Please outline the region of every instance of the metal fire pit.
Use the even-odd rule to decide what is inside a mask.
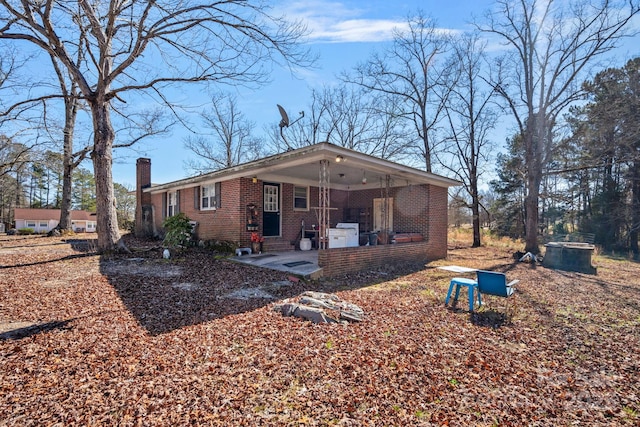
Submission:
[[[568,271],[572,271],[590,274],[597,274],[597,269],[591,263],[591,259],[595,246],[589,243],[569,242],[551,242],[545,245],[546,251],[543,262],[545,267]]]

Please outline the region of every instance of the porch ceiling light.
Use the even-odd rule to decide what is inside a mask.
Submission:
[[[341,155],[337,155],[335,160],[337,164],[338,163],[346,161],[345,160],[345,158]]]

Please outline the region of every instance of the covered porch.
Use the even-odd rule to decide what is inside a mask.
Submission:
[[[269,157],[253,162],[243,171],[242,176],[255,184],[290,183],[292,187],[286,190],[296,195],[299,188],[309,187],[303,209],[297,209],[296,200],[282,200],[283,207],[291,203],[294,207],[294,213],[282,212],[281,223],[282,238],[292,240],[286,231],[293,228],[300,238],[308,237],[314,239],[314,249],[331,249],[330,230],[340,228],[339,224],[358,224],[358,247],[373,241],[365,235],[374,232],[380,237],[377,242],[384,244],[392,242],[388,234],[420,234],[426,241],[429,236],[429,219],[443,213],[432,210],[434,202],[441,203],[443,193],[446,199],[448,187],[458,185],[458,181],[327,143],[322,143]],[[266,221],[257,218],[261,229],[267,229]],[[282,195],[276,197],[285,197],[285,187],[279,189]],[[269,206],[256,204],[266,212]],[[446,211],[444,215],[446,229]],[[294,218],[300,219],[297,224]]]
[[[385,263],[423,261],[446,257],[448,188],[461,184],[454,180],[418,169],[328,143],[319,143],[183,180],[148,187],[150,180],[141,180],[142,194],[151,193],[149,204],[162,215],[183,212],[198,225],[195,233],[200,240],[230,240],[243,248],[258,244],[261,255],[289,252],[311,252],[306,255],[289,254],[289,256],[318,257],[310,264],[297,264],[296,268],[304,265],[302,275],[317,274],[332,276],[369,268]],[[284,260],[281,255],[244,258],[244,262],[260,265],[294,264],[296,260]],[[160,214],[153,219],[155,226],[161,227]]]
[[[254,163],[243,177],[259,183],[283,183],[283,194],[296,194],[296,189],[303,185],[308,188],[306,211],[282,212],[282,239],[297,251],[308,248],[310,242],[301,239],[310,239],[318,254],[313,257],[321,275],[331,276],[360,270],[386,263],[420,261],[446,257],[446,248],[448,187],[460,184],[454,180],[327,143],[323,143],[263,159]],[[266,238],[264,252],[269,253],[281,249],[271,245],[272,239]],[[263,262],[273,264],[276,259]],[[296,203],[283,200],[283,204]]]

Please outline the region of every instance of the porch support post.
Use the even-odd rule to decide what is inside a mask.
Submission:
[[[320,160],[319,183],[319,196],[318,211],[319,233],[319,249],[327,249],[327,232],[330,222],[329,215],[330,209],[330,187],[329,160],[324,159]]]
[[[385,177],[384,187],[385,188],[381,188],[381,194],[382,199],[381,208],[381,222],[380,239],[383,244],[389,243],[390,222],[389,201],[389,190],[391,177],[388,173]],[[382,187],[382,178],[381,180],[381,187]]]

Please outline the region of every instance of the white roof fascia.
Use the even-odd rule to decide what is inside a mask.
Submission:
[[[242,177],[250,177],[257,174],[267,173],[280,170],[285,167],[307,164],[325,157],[321,155],[317,155],[310,157],[305,155],[307,151],[312,152],[317,151],[316,145],[275,155],[247,163],[193,177],[158,185],[154,185],[142,190],[146,192],[156,193],[170,190],[172,191],[192,187],[196,185],[201,185],[234,179]],[[304,150],[309,148],[315,148],[312,150]]]

